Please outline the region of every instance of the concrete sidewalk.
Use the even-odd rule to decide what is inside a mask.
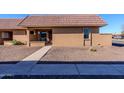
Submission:
[[[21,66],[17,66],[16,64],[11,65],[3,64],[5,65],[1,64],[0,65],[0,74],[1,78],[124,78],[124,63],[118,64],[77,64],[79,63],[75,64],[76,63],[72,64],[73,63],[69,64],[64,63],[58,64],[60,63],[54,64],[45,64],[47,63],[37,64],[35,62],[35,64],[30,67],[29,67],[25,65]],[[12,66],[16,65],[15,66],[15,67]]]

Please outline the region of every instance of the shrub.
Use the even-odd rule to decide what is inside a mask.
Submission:
[[[16,40],[13,40],[12,43],[14,45],[23,45],[25,44],[21,42]]]
[[[89,50],[93,52],[96,52],[97,51],[96,47],[91,47]]]

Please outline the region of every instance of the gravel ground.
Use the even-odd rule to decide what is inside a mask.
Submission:
[[[0,60],[1,62],[5,61],[3,62],[10,61],[19,61],[24,58],[31,54],[41,48],[39,47],[31,47],[23,46],[19,45],[21,46],[0,46]]]
[[[62,48],[58,47],[60,48],[56,47],[54,47],[40,60],[43,61],[124,61],[124,47],[117,47],[114,46],[110,47],[99,47],[95,48],[98,50],[96,52],[92,52],[88,49],[90,48],[70,48],[60,47]]]

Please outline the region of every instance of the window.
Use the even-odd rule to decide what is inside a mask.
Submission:
[[[91,31],[91,29],[89,28],[84,28],[83,31],[84,35],[84,39],[89,39],[89,35]]]
[[[2,38],[9,38],[9,33],[5,32],[3,33],[2,34]]]

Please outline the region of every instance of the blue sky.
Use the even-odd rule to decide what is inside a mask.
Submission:
[[[29,14],[0,14],[0,18],[23,18],[27,16]]]
[[[109,24],[107,26],[100,28],[100,32],[103,33],[120,33],[122,30],[122,25],[124,25],[124,14],[100,14],[101,17],[105,20],[107,20],[105,21]],[[29,15],[27,14],[0,14],[0,18],[23,18]]]
[[[99,30],[102,30],[99,32],[106,33],[120,33],[122,31],[122,27],[124,24],[124,14],[101,14],[100,16],[105,20],[107,20],[105,21],[109,24],[107,26],[103,27]]]

